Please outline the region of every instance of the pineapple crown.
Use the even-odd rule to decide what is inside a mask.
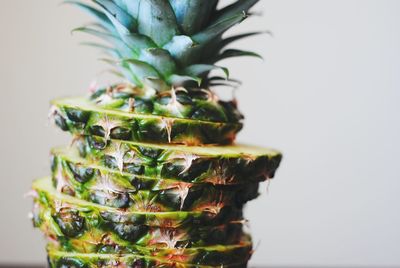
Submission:
[[[74,30],[88,33],[96,36],[107,42],[111,46],[95,43],[85,43],[99,48],[106,52],[112,59],[104,59],[118,68],[117,73],[138,87],[145,88],[149,87],[158,91],[168,90],[172,87],[184,86],[189,87],[207,87],[215,85],[229,84],[229,72],[227,68],[215,65],[218,61],[228,58],[240,56],[260,56],[253,52],[234,49],[226,49],[227,45],[237,40],[261,33],[262,32],[251,32],[223,38],[223,34],[229,29],[247,18],[249,9],[260,0],[238,0],[218,10],[219,0],[92,0],[93,5],[86,4],[82,1],[65,1],[81,8],[93,16],[97,21],[87,26],[78,28]],[[210,77],[210,72],[218,68],[224,72],[225,77],[217,76]]]

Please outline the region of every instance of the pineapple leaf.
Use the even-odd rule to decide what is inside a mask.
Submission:
[[[218,1],[216,0],[206,0],[208,1],[200,0],[193,0],[189,1],[185,0],[169,0],[170,3],[175,13],[177,21],[179,24],[183,32],[187,35],[191,35],[197,32],[203,28],[205,24],[209,19],[213,9]]]
[[[107,9],[108,6],[103,5],[98,1],[104,2],[103,0],[92,0],[101,5],[105,13],[115,28],[122,40],[124,42],[137,54],[139,53],[139,49],[143,47],[148,47],[150,41],[146,40],[149,38],[142,38],[138,36],[134,36],[134,35],[129,28],[130,26],[128,22],[122,22],[117,18],[125,16],[125,21],[130,21],[127,19],[130,15],[125,13],[121,8],[120,10],[122,15],[118,17]],[[109,0],[105,2],[108,3],[109,5]],[[113,7],[113,5],[110,6]]]
[[[260,0],[238,0],[232,4],[218,11],[215,15],[214,22],[213,20],[212,24],[218,23],[227,19],[239,13],[247,13],[251,7],[255,5]]]
[[[221,86],[235,88],[238,86],[230,83],[218,82],[213,82],[215,83],[210,83],[207,85],[211,87],[216,86]]]
[[[95,5],[88,4],[83,0],[65,0],[64,2],[78,7],[95,17],[96,21],[95,27],[91,25],[74,29],[73,31],[84,32],[98,37],[108,44],[104,45],[100,43],[83,43],[98,48],[116,60],[106,60],[119,68],[121,73],[130,81],[140,87],[152,88],[157,91],[161,91],[177,85],[193,86],[194,82],[201,86],[211,84],[229,84],[234,82],[228,79],[229,75],[228,69],[213,64],[221,60],[233,57],[244,56],[262,57],[254,52],[232,49],[222,49],[236,41],[251,36],[263,33],[264,32],[253,32],[236,35],[223,39],[223,34],[232,27],[246,19],[249,9],[260,0],[236,0],[221,9],[217,9],[220,0],[91,0]],[[214,80],[207,79],[211,71],[217,69],[223,71],[226,77]]]
[[[162,47],[167,50],[168,50],[171,55],[176,61],[182,65],[185,65],[186,60],[187,62],[188,53],[195,45],[194,41],[189,37],[184,35],[179,35],[181,36],[176,36],[168,43]]]
[[[177,86],[182,85],[188,82],[196,82],[198,86],[200,86],[202,82],[202,79],[199,77],[192,76],[186,75],[180,75],[174,74],[169,77],[168,82],[173,85]]]
[[[117,5],[111,0],[92,0],[96,3],[100,6],[101,6],[108,18],[113,22],[114,26],[118,29],[114,22],[115,20],[119,22],[122,26],[126,28],[128,32],[133,32],[137,27],[137,23],[136,19],[129,15],[127,12]],[[120,28],[119,31],[121,30]]]
[[[110,55],[115,58],[120,58],[121,56],[118,50],[111,47],[106,46],[106,45],[90,42],[82,42],[79,44],[86,46],[94,47],[99,49]]]
[[[140,49],[152,47],[156,46],[152,40],[149,37],[135,33],[131,28],[136,28],[136,20],[133,18],[122,9],[117,6],[109,0],[93,0],[97,3],[103,7],[105,13],[116,29],[119,34],[121,38],[126,44],[130,48],[138,55]]]
[[[243,83],[239,80],[231,78],[226,79],[226,78],[218,76],[214,76],[207,79],[207,80],[211,82],[218,81],[226,81],[236,84],[240,85],[241,84]]]
[[[191,76],[200,76],[213,70],[218,69],[223,71],[227,79],[228,77],[229,79],[229,71],[227,68],[214,65],[204,64],[195,64],[185,68],[185,73],[186,73]]]
[[[118,62],[117,60],[106,58],[99,58],[98,60],[106,63],[112,66],[117,66]]]
[[[142,83],[140,79],[134,74],[132,72],[129,67],[129,66],[126,62],[122,62],[120,67],[119,68],[119,69],[121,72],[129,81],[138,86],[142,85]]]
[[[141,51],[141,56],[140,54],[139,60],[146,62],[152,66],[160,73],[165,77],[169,76],[170,75],[175,71],[176,67],[175,63],[169,52],[166,50],[158,48],[152,48],[148,49],[145,49]]]
[[[123,78],[121,79],[125,78],[124,74],[123,73],[113,69],[106,70],[108,71],[108,72],[119,78]]]
[[[213,62],[217,62],[221,60],[233,57],[247,56],[261,58],[259,59],[263,59],[264,58],[260,55],[256,53],[251,51],[247,51],[234,49],[227,49],[223,51],[217,58],[213,59]]]
[[[110,33],[97,30],[92,28],[86,27],[79,27],[72,30],[71,33],[80,32],[82,32],[87,33],[108,41],[111,40],[118,40],[118,37]]]
[[[162,46],[170,41],[174,36],[179,34],[178,26],[175,15],[172,8],[167,0],[141,0],[139,7],[138,24],[138,29],[139,33],[143,34],[150,37],[157,45]]]
[[[166,84],[166,83],[164,80],[156,78],[155,78],[150,77],[146,78],[146,85],[150,86],[153,90],[154,89],[159,92],[166,91],[170,90],[170,86]]]
[[[140,0],[134,0],[136,1],[128,0],[113,0],[116,4],[122,8],[129,14],[136,19],[137,19],[139,10]]]
[[[116,36],[110,33],[99,31],[98,30],[86,27],[80,27],[73,30],[71,31],[74,32],[82,32],[90,34],[100,38],[114,44],[117,48],[117,49],[120,53],[122,55],[125,57],[133,57],[132,53],[133,51],[123,42]]]
[[[206,44],[210,42],[221,35],[230,28],[236,24],[242,22],[247,17],[245,13],[240,13],[233,16],[217,22],[213,24],[203,31],[198,33],[191,37],[196,42],[200,44]]]
[[[218,49],[221,49],[230,44],[241,39],[257,35],[268,33],[271,33],[268,31],[259,31],[257,32],[252,32],[241,34],[236,35],[228,37],[222,40],[219,44]]]
[[[129,67],[131,71],[140,81],[144,81],[149,78],[152,79],[160,79],[160,76],[158,72],[154,68],[154,67],[147,63],[139,60],[131,59],[127,59],[123,60],[123,63],[126,63]],[[137,86],[143,86],[142,82]]]
[[[106,15],[97,9],[90,6],[86,4],[84,4],[78,1],[67,0],[63,2],[63,3],[75,5],[76,6],[93,16],[99,23],[102,26],[111,32],[113,32],[115,31],[113,26],[111,22]]]
[[[138,54],[141,49],[152,48],[156,47],[156,44],[149,38],[147,36],[135,33],[131,33],[131,34],[121,36],[122,40],[133,50]]]

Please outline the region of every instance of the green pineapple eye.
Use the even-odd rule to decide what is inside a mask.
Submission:
[[[193,178],[199,177],[200,175],[209,170],[210,166],[209,162],[203,159],[196,159],[191,163],[190,167],[188,167],[185,171],[185,166],[180,162],[173,162],[165,163],[162,168],[161,172],[161,176],[163,177],[170,178],[179,178],[183,180],[184,181],[190,181],[192,177]]]
[[[192,113],[191,118],[193,119],[214,121],[226,122],[227,120],[226,116],[222,110],[218,107],[210,103],[205,102],[201,105]]]
[[[90,147],[95,149],[100,150],[104,149],[107,145],[107,141],[106,141],[101,137],[104,136],[104,131],[102,136],[90,136],[86,137],[87,142]]]
[[[136,98],[134,104],[134,111],[138,113],[149,114],[151,114],[153,111],[153,104],[151,101],[138,98]]]
[[[96,126],[91,126],[90,128],[90,132],[93,136],[94,135],[98,136],[103,137],[105,136],[105,132],[103,128],[101,126],[95,125]]]
[[[114,139],[123,140],[128,140],[131,138],[132,134],[130,129],[121,127],[117,127],[113,129],[112,129],[110,133],[110,137]]]
[[[78,165],[76,165],[70,162],[68,162],[68,166],[69,168],[72,172],[74,176],[74,179],[80,183],[85,183],[92,179],[94,175],[95,172],[94,171],[92,168],[88,168],[84,166]]]
[[[131,163],[126,163],[124,166],[125,170],[129,173],[137,175],[143,175],[145,171],[145,167],[143,165]]]
[[[131,223],[137,225],[142,225],[144,222],[145,224],[146,216],[142,214],[137,214],[131,215],[121,219],[121,214],[116,212],[110,211],[102,211],[101,213],[101,217],[107,222],[111,224],[116,223]]]
[[[77,109],[71,108],[67,108],[65,111],[66,114],[69,120],[73,121],[73,122],[86,124],[90,116],[90,112],[85,111]]]
[[[51,155],[50,160],[50,167],[52,172],[55,172],[57,168],[58,158],[53,155]]]
[[[85,221],[84,217],[80,216],[78,211],[71,209],[64,208],[59,212],[54,215],[53,218],[56,222],[65,236],[73,238],[78,236],[82,234],[84,230],[84,227]]]
[[[135,176],[132,176],[130,182],[133,187],[135,187],[136,191],[138,191],[144,189],[149,189],[153,188],[156,183],[154,180],[147,180],[149,181],[143,180]]]
[[[137,146],[138,149],[140,153],[144,156],[149,158],[150,159],[156,159],[160,156],[163,151],[162,149],[153,148],[149,147],[141,146]]]
[[[68,125],[65,118],[58,113],[55,113],[54,116],[54,121],[57,126],[64,131],[68,131],[69,129]]]
[[[146,235],[146,234],[149,230],[149,227],[144,225],[138,225],[127,223],[117,223],[113,224],[113,230],[123,239],[131,242],[135,242],[141,238]]]
[[[177,101],[183,105],[189,105],[193,104],[193,101],[189,94],[185,92],[178,92],[176,93]]]
[[[91,193],[90,196],[91,201],[92,201],[101,205],[119,208],[125,208],[129,207],[130,203],[129,193],[111,193],[107,191],[107,189],[103,190],[105,191],[96,191]]]

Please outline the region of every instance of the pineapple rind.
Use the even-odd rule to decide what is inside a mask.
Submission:
[[[200,147],[177,145],[167,145],[140,143],[115,140],[110,140],[106,142],[103,138],[94,136],[80,137],[75,139],[75,145],[78,149],[82,157],[106,167],[118,171],[138,175],[144,175],[164,179],[174,179],[186,182],[203,182],[216,184],[237,183],[248,183],[253,180],[257,181],[273,178],[276,170],[280,163],[282,156],[278,151],[256,147],[243,145],[210,147]]]
[[[140,226],[144,227],[151,222],[150,227],[155,225],[165,228],[174,228],[179,227],[173,223],[172,214],[182,219],[180,226],[185,223],[186,227],[194,230],[205,227],[205,223],[198,219],[191,222],[186,218],[182,217],[183,212],[167,213],[158,213],[149,218],[149,213],[125,213],[121,211],[103,207],[56,193],[51,187],[49,179],[43,179],[35,182],[33,188],[37,194],[33,217],[33,223],[44,231],[49,241],[53,243],[59,250],[72,252],[87,253],[109,253],[128,254],[137,253],[141,255],[150,256],[185,262],[208,265],[218,265],[222,263],[237,263],[248,259],[251,253],[252,245],[249,237],[244,235],[237,244],[225,245],[215,245],[203,247],[191,247],[186,243],[174,249],[174,245],[178,245],[176,237],[157,241],[166,243],[167,247],[162,248],[154,246],[139,246],[129,243],[119,244],[116,240],[117,236],[103,230],[93,229],[89,226],[99,225],[103,220],[108,222],[119,234],[118,238],[123,235],[133,240],[138,233],[128,231]],[[48,213],[41,216],[41,207],[45,208]],[[227,224],[232,223],[232,218],[223,222]],[[214,226],[220,224],[212,220]],[[53,192],[53,196],[47,192]],[[152,221],[147,220],[152,217]],[[160,217],[164,215],[169,217]]]
[[[51,178],[47,177],[34,181],[32,188],[36,193],[35,201],[55,211],[59,211],[66,208],[73,208],[78,211],[91,211],[91,213],[95,213],[97,218],[116,223],[129,223],[139,225],[155,226],[164,227],[177,228],[183,226],[193,226],[193,228],[201,226],[209,226],[222,225],[234,221],[239,221],[243,220],[241,209],[229,206],[225,206],[215,211],[194,211],[154,212],[126,211],[123,209],[113,208],[82,200],[60,193],[52,186]]]
[[[176,228],[170,228],[127,223],[115,223],[99,218],[95,212],[89,211],[83,208],[71,207],[57,211],[42,204],[36,202],[33,218],[33,222],[34,226],[42,231],[49,240],[57,240],[64,250],[70,250],[80,252],[101,252],[108,250],[117,253],[134,251],[135,246],[170,249],[183,247],[187,248],[220,245],[228,245],[239,243],[244,234],[241,222],[233,222],[217,226],[199,227],[195,228],[187,226]]]
[[[89,254],[94,253],[125,254],[136,254],[144,256],[151,256],[162,259],[184,263],[217,266],[225,264],[246,262],[250,258],[252,251],[252,245],[250,241],[245,238],[242,241],[234,245],[220,245],[204,247],[182,248],[177,249],[157,248],[137,246],[131,245],[126,248],[118,248],[117,252],[115,249],[105,248],[100,252],[90,249],[97,247],[90,243],[84,240],[70,239],[62,241],[56,239],[52,242],[59,245],[56,248],[61,251],[66,251]]]
[[[118,171],[106,167],[97,161],[81,157],[78,150],[73,147],[56,147],[51,149],[51,166],[53,177],[57,169],[58,163],[64,171],[66,169],[71,170],[73,174],[74,180],[85,183],[91,179],[94,173],[103,176],[107,176],[119,181],[123,181],[129,184],[137,190],[150,190],[152,191],[165,190],[182,186],[186,186],[190,188],[199,188],[213,186],[219,187],[226,186],[226,189],[229,189],[242,186],[248,183],[257,183],[263,181],[265,177],[247,179],[249,180],[241,184],[229,182],[213,183],[201,182],[203,181],[183,182],[178,179],[166,179],[141,175],[135,175],[128,173]],[[69,175],[70,171],[65,172]]]
[[[240,131],[242,127],[242,123],[232,123],[216,122],[160,116],[119,111],[114,109],[106,109],[95,105],[85,98],[70,98],[66,99],[54,100],[51,113],[57,126],[63,130],[76,134],[87,135],[97,135],[102,136],[107,139],[111,138],[132,141],[194,145],[205,144],[230,144],[235,139],[236,133]]]
[[[124,267],[147,268],[161,267],[164,268],[211,268],[216,266],[209,266],[196,264],[184,263],[147,256],[143,256],[136,254],[128,254],[124,255],[114,254],[87,254],[58,251],[51,246],[49,246],[47,250],[48,255],[49,267],[52,268],[71,267],[72,266],[76,268],[87,268],[110,267]],[[223,268],[245,268],[248,261],[244,261],[239,264],[223,264]]]
[[[100,108],[111,109],[124,112],[131,112],[137,114],[162,116],[167,117],[196,120],[224,123],[240,123],[244,119],[243,115],[239,112],[234,101],[224,101],[219,98],[216,93],[209,89],[188,90],[182,87],[176,88],[163,92],[147,92],[141,89],[125,84],[119,84],[106,88],[98,88],[90,95],[90,102]]]
[[[192,211],[211,210],[218,205],[219,207],[226,206],[236,206],[240,208],[247,202],[258,196],[258,182],[251,182],[247,184],[239,185],[231,185],[215,186],[211,184],[190,184],[183,182],[173,181],[165,182],[154,180],[142,179],[143,185],[154,186],[148,190],[137,188],[138,181],[136,176],[108,170],[93,166],[83,159],[72,161],[73,157],[68,157],[68,154],[73,155],[72,149],[62,148],[57,149],[53,149],[52,175],[54,186],[59,192],[84,200],[112,207],[123,208],[127,211],[149,211],[158,212],[181,211]]]

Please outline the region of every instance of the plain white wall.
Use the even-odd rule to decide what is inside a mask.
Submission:
[[[252,48],[265,56],[265,62],[249,59],[237,59],[229,62],[234,77],[240,77],[244,83],[238,94],[241,108],[247,117],[246,126],[238,138],[242,141],[279,148],[284,152],[285,158],[276,179],[269,185],[269,192],[250,204],[247,211],[257,248],[252,264],[285,265],[400,265],[400,164],[400,112],[400,0],[262,0],[258,7],[264,14],[264,18],[254,18],[240,26],[236,31],[259,29],[273,31],[274,38],[266,36],[248,40],[236,45],[247,49]],[[106,67],[96,60],[99,55],[94,50],[76,45],[79,41],[87,40],[86,36],[69,34],[69,30],[90,20],[72,7],[59,7],[56,0],[1,0],[0,17],[0,143],[1,147],[0,214],[0,262],[42,263],[45,259],[41,233],[33,230],[27,217],[32,201],[22,198],[33,178],[49,174],[48,153],[51,146],[68,143],[69,137],[49,126],[46,119],[49,100],[56,97],[86,93],[87,85]]]

